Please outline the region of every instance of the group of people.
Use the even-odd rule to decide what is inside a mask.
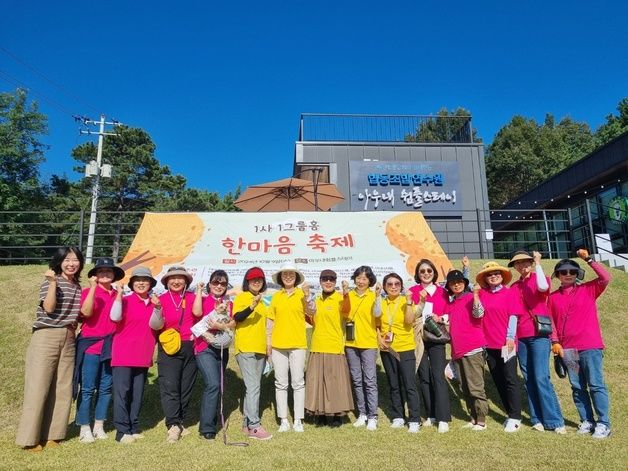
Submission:
[[[158,384],[169,444],[190,433],[184,426],[197,373],[204,379],[198,434],[213,441],[218,429],[218,404],[222,393],[231,340],[245,387],[242,432],[251,439],[268,440],[273,436],[261,425],[260,392],[263,375],[273,365],[278,432],[303,432],[306,411],[328,426],[339,426],[350,411],[355,411],[354,427],[378,428],[377,353],[386,374],[391,406],[391,427],[417,434],[422,426],[437,426],[440,433],[448,432],[451,419],[448,377],[458,376],[470,417],[467,427],[475,431],[485,430],[488,407],[483,368],[487,364],[506,415],[504,432],[516,432],[521,426],[521,404],[517,363],[524,379],[532,428],[566,433],[561,407],[550,379],[549,360],[551,350],[566,366],[580,420],[578,433],[592,433],[594,438],[606,438],[610,433],[608,393],[602,371],[603,344],[595,301],[610,281],[608,272],[582,249],[577,254],[598,275],[594,280],[581,284],[585,272],[573,259],[560,260],[552,274],[561,284],[551,295],[549,279],[542,271],[539,252],[516,252],[506,268],[495,262],[486,263],[470,284],[467,258],[463,259],[463,270],[450,270],[443,285],[438,283],[438,272],[432,261],[423,258],[416,266],[413,286],[404,291],[404,279],[396,273],[388,273],[379,284],[370,266],[359,266],[351,277],[353,288],[329,269],[319,273],[320,290],[311,289],[296,265],[284,264],[271,278],[279,288],[268,301],[266,273],[257,266],[245,271],[241,291],[232,299],[228,296],[229,276],[223,269],[212,272],[206,287],[202,282],[189,292],[194,277],[182,267],[172,267],[160,278],[165,291],[159,297],[151,292],[158,283],[147,267],[134,268],[127,284],[131,294],[124,296],[120,282],[126,273],[109,258],[98,259],[88,274],[89,287],[82,290],[79,282],[85,259],[77,247],[61,247],[53,257],[40,289],[37,315],[26,356],[24,405],[16,442],[23,448],[36,451],[65,439],[72,400],[77,399],[76,424],[80,427],[79,440],[85,444],[108,437],[104,427],[112,397],[115,440],[127,444],[143,438],[138,420],[147,376],[157,346]],[[288,395],[290,385],[293,393],[293,422],[289,420]],[[452,364],[446,358],[446,344],[451,343]],[[309,355],[306,325],[312,325]],[[521,276],[511,286],[512,268]]]

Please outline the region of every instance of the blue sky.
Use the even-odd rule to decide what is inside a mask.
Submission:
[[[44,179],[54,173],[80,178],[72,169],[71,149],[88,138],[79,135],[71,114],[87,115],[96,120],[101,112],[124,123],[147,130],[157,145],[156,158],[187,179],[190,186],[222,193],[252,184],[290,176],[300,112],[400,114],[433,114],[443,107],[451,109],[461,106],[472,112],[474,125],[486,144],[515,113],[541,120],[548,111],[558,118],[568,115],[597,128],[628,92],[628,35],[625,31],[628,5],[625,1],[519,2],[360,1],[222,2],[134,2],[113,0],[105,3],[7,0],[0,18],[0,46],[46,76],[47,80],[0,50],[0,92],[15,89],[14,79],[27,86],[49,119],[49,134],[42,139],[51,146],[41,171]]]

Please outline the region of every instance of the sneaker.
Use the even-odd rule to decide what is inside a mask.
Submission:
[[[93,433],[94,438],[100,440],[107,439],[109,438],[105,431],[101,428],[94,428]]]
[[[354,427],[361,427],[366,425],[367,421],[367,416],[365,415],[359,415],[359,416],[353,424]]]
[[[509,433],[517,432],[519,429],[521,424],[521,420],[519,419],[508,419],[504,427],[504,432]]]
[[[175,443],[180,439],[181,433],[181,428],[177,425],[172,425],[168,430],[166,439],[167,443]]]
[[[119,443],[124,444],[130,444],[135,442],[136,440],[134,437],[134,435],[128,434],[122,434],[124,435],[120,438]]]
[[[272,434],[271,434],[264,429],[260,424],[259,426],[253,429],[248,431],[248,434],[249,438],[260,440],[268,440],[272,438]],[[295,425],[296,427],[296,422]]]
[[[441,421],[438,424],[438,433],[445,433],[449,432],[449,425],[447,422]]]
[[[563,427],[558,427],[554,429],[554,432],[562,435],[567,434],[567,432],[565,426],[561,426]]]
[[[437,424],[436,418],[427,418],[422,424],[423,427],[429,427]]]
[[[420,423],[418,422],[409,422],[408,432],[411,433],[418,433],[420,429]]]
[[[303,424],[301,419],[296,419],[294,422],[293,426],[293,430],[296,432],[304,432],[304,429]]]
[[[596,439],[604,439],[610,436],[611,432],[611,428],[604,424],[598,423],[595,427],[594,433],[593,433],[592,437]]]
[[[472,431],[485,431],[487,427],[486,424],[481,424],[477,423],[479,424],[474,424],[471,428]]]
[[[131,436],[136,440],[144,439],[146,437],[141,433],[135,433]]]
[[[392,428],[403,428],[405,424],[405,422],[403,418],[394,418],[390,426]]]
[[[371,431],[375,431],[377,428],[377,420],[376,418],[372,418],[367,420],[366,430]]]
[[[475,422],[469,422],[462,426],[463,429],[471,429],[476,425]]]
[[[81,430],[79,437],[79,442],[82,443],[88,444],[90,443],[94,443],[95,441],[94,435],[93,435],[91,430],[89,428],[85,430]]]
[[[590,422],[586,420],[580,424],[576,433],[579,434],[589,434],[593,432],[594,426],[591,422]]]
[[[545,430],[543,425],[540,422],[533,425],[532,424],[532,429],[540,432],[544,432]]]
[[[278,431],[280,433],[284,432],[288,432],[290,429],[291,428],[288,419],[281,419],[281,423],[279,428]]]
[[[186,429],[185,427],[181,426],[181,430],[180,437],[182,437],[187,436],[191,434],[190,430]]]
[[[27,446],[23,447],[22,449],[26,451],[33,452],[39,452],[43,451],[44,447],[40,444],[35,444],[37,445]]]
[[[44,448],[54,448],[60,446],[61,446],[61,444],[60,440],[47,440],[44,446],[46,447]]]

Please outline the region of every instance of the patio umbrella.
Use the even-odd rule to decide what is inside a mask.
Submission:
[[[235,202],[236,206],[244,211],[251,212],[294,211],[310,211],[327,210],[345,199],[333,183],[315,183],[308,180],[293,178],[288,178],[263,184],[250,186]]]

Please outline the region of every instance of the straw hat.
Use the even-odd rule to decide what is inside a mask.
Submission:
[[[512,278],[512,274],[509,269],[500,265],[496,262],[492,261],[484,264],[482,269],[476,276],[476,283],[477,283],[484,288],[488,286],[485,279],[485,274],[490,272],[501,271],[503,279],[502,284],[506,285],[510,282]]]
[[[514,267],[515,262],[521,260],[527,260],[534,261],[534,259],[530,254],[530,253],[524,250],[519,250],[514,253],[507,266],[510,268]]]
[[[294,271],[296,274],[295,286],[296,286],[304,282],[304,277],[302,273],[296,268],[296,266],[290,263],[286,263],[276,273],[272,275],[273,282],[279,285],[279,278],[282,272],[287,271]]]

